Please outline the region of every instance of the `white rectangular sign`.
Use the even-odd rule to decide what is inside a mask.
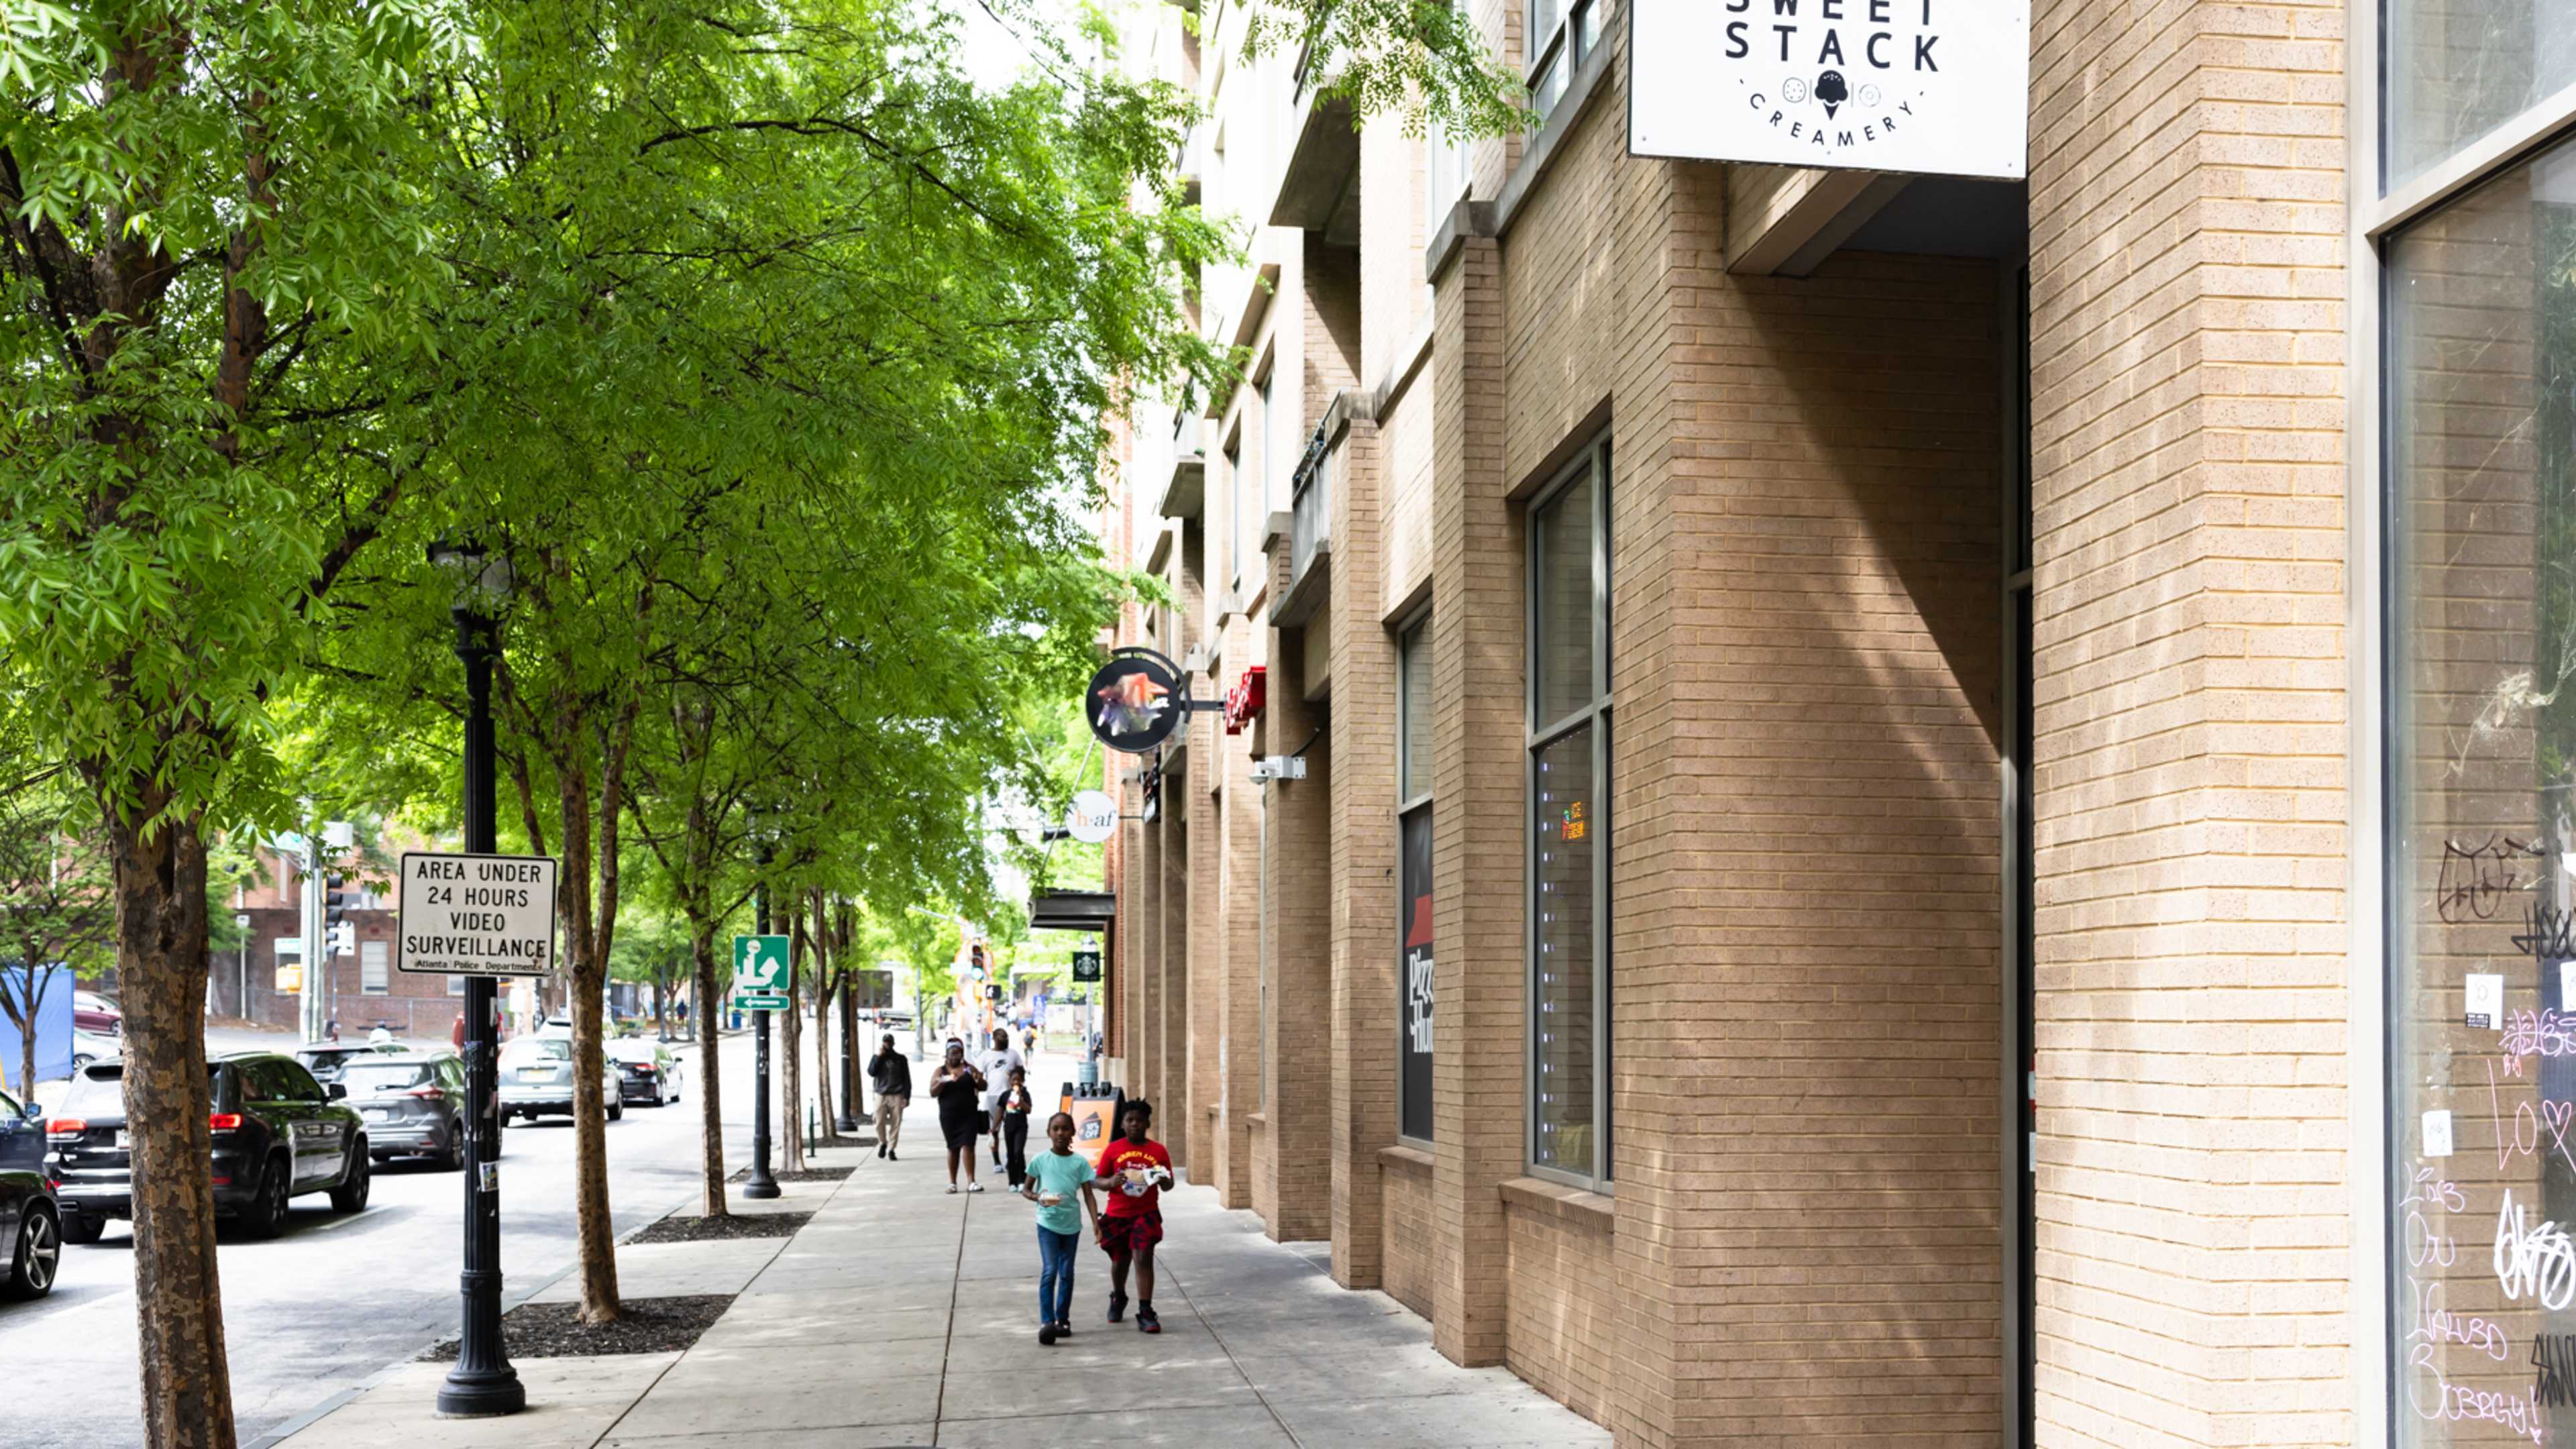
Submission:
[[[1631,0],[1630,149],[1635,155],[2004,179],[2022,179],[2027,167],[2029,12],[2027,0]]]
[[[401,858],[397,962],[399,971],[428,974],[522,976],[543,974],[554,966],[557,862],[549,857],[406,852]]]

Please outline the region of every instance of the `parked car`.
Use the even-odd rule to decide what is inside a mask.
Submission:
[[[45,1123],[38,1110],[0,1091],[0,1242],[10,1245],[6,1259],[0,1261],[0,1296],[23,1300],[40,1298],[50,1293],[56,1279],[63,1242],[61,1213],[45,1166],[46,1142]]]
[[[339,1081],[348,1063],[355,1059],[404,1053],[422,1049],[407,1043],[370,1043],[362,1041],[309,1041],[294,1051],[294,1058],[318,1080],[326,1085]]]
[[[622,1100],[656,1107],[683,1098],[681,1059],[650,1037],[632,1036],[605,1043],[606,1058],[619,1077]]]
[[[379,1162],[396,1155],[427,1155],[448,1170],[461,1171],[465,1165],[467,1131],[465,1070],[461,1059],[446,1051],[363,1056],[346,1062],[339,1084],[364,1122],[372,1155]]]
[[[292,1197],[328,1191],[335,1211],[354,1214],[367,1204],[371,1182],[369,1144],[360,1114],[343,1103],[338,1085],[327,1088],[295,1060],[272,1052],[243,1052],[208,1061],[212,1140],[211,1179],[218,1213],[234,1217],[251,1237],[272,1237],[282,1230]],[[77,1244],[96,1243],[109,1219],[131,1219],[131,1166],[121,1060],[95,1063],[78,1073],[46,1131],[48,1171],[56,1183],[64,1240]]]
[[[76,990],[73,997],[75,1029],[113,1037],[121,1034],[122,1010],[114,1000],[88,990]]]
[[[513,1039],[503,1045],[497,1061],[501,1118],[504,1123],[520,1116],[533,1120],[544,1115],[573,1115],[573,1044],[568,1036],[538,1035]],[[622,1120],[624,1095],[619,1071],[612,1062],[603,1068],[602,1090],[608,1120]]]
[[[118,1037],[91,1032],[76,1026],[73,1035],[72,1070],[76,1072],[96,1061],[114,1058],[121,1055],[121,1041]]]

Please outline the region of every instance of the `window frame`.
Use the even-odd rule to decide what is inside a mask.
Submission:
[[[1434,1131],[1419,1136],[1405,1130],[1408,1100],[1404,1066],[1410,1049],[1407,1043],[1409,988],[1406,978],[1404,913],[1408,906],[1403,856],[1405,833],[1417,815],[1435,821],[1436,782],[1426,764],[1423,790],[1408,794],[1404,787],[1410,771],[1413,710],[1406,681],[1417,650],[1423,651],[1419,666],[1428,671],[1434,612],[1427,606],[1406,617],[1392,632],[1397,656],[1395,786],[1392,814],[1396,827],[1398,859],[1396,872],[1395,957],[1397,965],[1397,1142],[1428,1149],[1436,1139],[1437,996],[1434,1001],[1435,1044],[1430,1056],[1435,1074],[1431,1089],[1433,1100],[1425,1104]],[[1434,892],[1435,930],[1434,961],[1437,957],[1436,928],[1437,896]]]
[[[1609,803],[1613,720],[1610,627],[1614,601],[1610,562],[1612,436],[1606,429],[1585,442],[1570,461],[1529,500],[1523,512],[1525,694],[1524,794],[1520,821],[1524,839],[1524,1169],[1533,1177],[1606,1195],[1614,1191],[1614,1126],[1611,1109],[1612,1027],[1611,934],[1613,818]],[[1534,824],[1539,752],[1581,730],[1590,730],[1592,875],[1593,1159],[1589,1174],[1539,1162],[1538,901],[1539,836]],[[1587,477],[1592,482],[1590,657],[1592,689],[1588,704],[1553,720],[1541,720],[1541,576],[1539,515]]]
[[[391,994],[391,980],[393,972],[391,957],[391,942],[383,940],[360,940],[358,950],[362,996],[383,996]],[[371,948],[376,954],[376,960],[371,967],[368,957]]]
[[[2396,1438],[2398,1349],[2391,1261],[2396,1174],[2404,1160],[2392,1134],[2391,1034],[2401,1026],[2391,1010],[2395,926],[2388,893],[2391,692],[2401,683],[2392,676],[2389,511],[2394,505],[2387,384],[2390,344],[2388,251],[2401,231],[2576,134],[2576,84],[2558,89],[2394,188],[2389,183],[2385,57],[2386,0],[2353,0],[2346,13],[2346,425],[2347,697],[2349,701],[2347,987],[2347,1181],[2352,1261],[2350,1390],[2355,1449],[2386,1449]]]
[[[1522,68],[1524,93],[1530,97],[1535,114],[1544,119],[1571,86],[1573,76],[1591,55],[1600,37],[1596,27],[1587,33],[1587,23],[1596,19],[1607,0],[1523,0],[1524,52],[1528,58]],[[1543,37],[1537,35],[1537,9],[1544,3],[1557,4],[1560,13],[1549,33]],[[1551,77],[1558,83],[1555,94],[1542,102],[1539,97],[1541,81]]]

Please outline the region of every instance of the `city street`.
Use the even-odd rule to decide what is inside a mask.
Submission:
[[[220,1251],[225,1326],[240,1441],[249,1444],[334,1392],[351,1387],[457,1329],[461,1176],[399,1160],[378,1167],[369,1208],[353,1217],[339,1217],[322,1194],[296,1200],[287,1231],[273,1242],[240,1241],[227,1229]],[[20,1388],[0,1397],[0,1444],[20,1449],[127,1449],[141,1442],[130,1231],[118,1222],[98,1245],[67,1249],[55,1293],[38,1303],[0,1305],[0,1359],[20,1370]],[[572,1124],[563,1118],[509,1128],[503,1157],[504,1265],[513,1299],[575,1264]],[[657,1108],[631,1107],[608,1130],[611,1202],[621,1234],[659,1217],[698,1192],[697,1046],[680,1045],[689,1065],[685,1102]],[[748,1035],[725,1039],[727,1167],[748,1161],[751,1049]],[[249,1045],[284,1047],[289,1039],[232,1032],[213,1043],[218,1051]]]

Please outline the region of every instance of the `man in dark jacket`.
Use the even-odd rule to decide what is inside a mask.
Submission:
[[[874,1120],[878,1157],[895,1160],[903,1117],[912,1089],[908,1058],[896,1049],[894,1035],[884,1034],[879,1052],[870,1060],[868,1069],[871,1085],[877,1096]]]

